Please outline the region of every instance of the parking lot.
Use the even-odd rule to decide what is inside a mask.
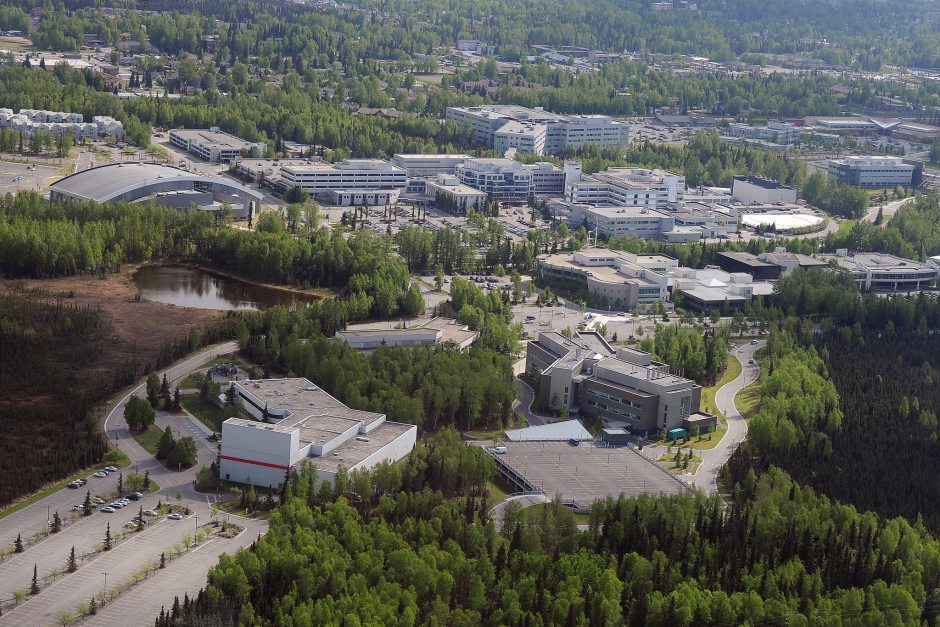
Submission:
[[[507,452],[498,456],[500,462],[507,463],[550,498],[558,494],[562,498],[587,503],[610,496],[615,497],[621,494],[630,497],[642,494],[676,494],[690,491],[685,485],[630,448],[598,448],[585,443],[576,447],[564,442],[501,442],[500,446],[506,446]]]
[[[61,167],[57,165],[46,165],[31,158],[27,163],[23,157],[16,157],[18,161],[11,161],[9,156],[5,155],[0,158],[0,193],[14,193],[22,191],[43,191],[48,184],[61,177]],[[64,162],[66,168],[70,165]]]

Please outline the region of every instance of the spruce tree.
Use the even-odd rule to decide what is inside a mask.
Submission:
[[[67,564],[67,569],[69,573],[74,573],[77,569],[77,563],[75,553],[75,549],[74,544],[71,549],[69,558]]]
[[[179,413],[181,410],[181,394],[180,387],[176,386],[173,397],[173,406],[172,404],[173,411]]]
[[[165,552],[161,552],[159,568],[164,570],[165,566]]]
[[[90,494],[90,490],[86,492],[86,496],[83,505],[83,516],[90,516],[92,513],[92,507]]]
[[[150,470],[146,470],[145,472],[143,486],[144,484],[144,488],[145,491],[149,491],[150,482],[149,471]]]
[[[14,544],[14,549],[15,553],[21,553],[25,550],[21,538],[21,534],[18,534]]]
[[[93,596],[89,604],[89,614],[94,616],[97,612],[97,605],[95,597]]]
[[[110,524],[108,521],[106,529],[106,533],[104,543],[104,550],[110,550],[112,547],[112,539],[110,529]]]
[[[38,568],[36,564],[34,564],[34,569],[31,583],[30,588],[30,595],[37,595],[40,591],[38,583]]]
[[[51,528],[51,533],[57,533],[61,531],[62,526],[61,519],[56,511],[53,516]]]
[[[117,489],[120,497],[124,494],[124,489],[123,474],[119,472],[119,477],[117,487]]]

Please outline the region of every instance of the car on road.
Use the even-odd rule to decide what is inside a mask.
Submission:
[[[756,339],[751,341],[751,345],[757,345],[758,343],[758,339],[757,341]]]
[[[750,359],[748,363],[750,364],[754,364],[756,362],[752,359]]]
[[[170,514],[167,518],[169,520],[182,520],[182,515],[178,513],[172,513],[174,514]]]
[[[113,507],[109,506],[105,506],[100,509],[101,512],[106,513],[113,513],[116,511]]]

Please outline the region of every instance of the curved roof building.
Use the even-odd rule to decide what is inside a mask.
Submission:
[[[105,165],[75,173],[56,182],[50,188],[50,199],[55,200],[73,198],[103,203],[125,201],[131,202],[162,195],[211,194],[213,201],[244,205],[251,202],[260,203],[262,195],[258,192],[224,179],[196,174],[171,166],[143,163],[123,163]]]

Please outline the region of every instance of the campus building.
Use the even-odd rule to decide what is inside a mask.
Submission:
[[[748,139],[756,139],[782,145],[789,145],[798,141],[802,135],[804,129],[788,122],[770,121],[766,126],[751,126],[746,124],[736,123],[730,123],[730,132],[732,137],[738,137]]]
[[[415,445],[417,428],[413,425],[389,422],[384,414],[351,409],[305,378],[288,378],[232,382],[238,401],[254,419],[230,418],[223,423],[220,459],[220,477],[225,480],[265,487],[276,487],[282,482],[287,471],[306,463],[314,464],[319,480],[332,480],[341,466],[349,470],[371,468],[383,461],[398,461],[407,455]]]
[[[467,349],[479,336],[479,332],[470,330],[466,325],[459,324],[455,320],[435,317],[416,328],[400,329],[358,328],[335,332],[335,337],[357,350],[374,350],[383,346],[393,347],[398,346],[433,346],[444,343],[449,343],[461,350]]]
[[[826,162],[829,179],[845,184],[866,188],[893,188],[897,186],[910,187],[918,187],[922,181],[923,175],[923,166],[922,162],[895,157],[885,156],[850,156],[838,159],[831,159]]]
[[[479,143],[504,152],[510,148],[539,155],[550,154],[561,154],[568,146],[577,149],[590,144],[600,147],[612,145],[627,145],[629,141],[629,125],[605,115],[573,115],[569,116],[551,113],[539,108],[530,109],[516,105],[482,105],[467,107],[449,107],[446,112],[446,118],[460,125],[468,125],[475,140]]]
[[[773,284],[768,282],[757,282],[750,274],[739,272],[727,272],[712,265],[702,269],[680,268],[669,275],[673,303],[681,301],[682,306],[689,309],[703,310],[733,310],[742,308],[757,296],[770,296],[773,292]]]
[[[167,206],[182,210],[193,207],[205,211],[219,211],[225,203],[233,210],[235,219],[247,219],[252,212],[256,212],[263,196],[256,191],[225,179],[196,174],[171,166],[143,163],[123,163],[102,166],[81,171],[64,178],[50,186],[50,199],[54,201],[71,198],[94,201],[100,203],[125,202],[143,202]]]
[[[264,153],[266,146],[263,142],[248,142],[238,137],[222,131],[217,127],[212,127],[208,129],[176,129],[169,132],[170,143],[206,161],[213,162],[229,162],[242,156],[247,153],[254,153],[256,157]]]
[[[607,424],[622,426],[632,433],[645,435],[665,429],[690,428],[694,425],[708,427],[710,422],[700,414],[701,388],[691,380],[670,373],[668,365],[653,361],[648,353],[624,347],[615,352],[599,335],[592,333],[577,333],[570,339],[555,331],[540,333],[537,340],[527,344],[526,373],[537,382],[536,405],[549,409],[599,418]]]
[[[424,193],[428,196],[435,199],[439,208],[444,209],[459,215],[465,215],[470,209],[479,210],[485,207],[487,199],[487,193],[461,183],[457,176],[439,175],[436,178],[424,181]]]
[[[390,162],[396,166],[405,170],[409,178],[418,177],[432,177],[442,174],[454,175],[457,167],[472,157],[462,154],[395,154]]]
[[[561,195],[565,184],[565,171],[550,163],[524,164],[510,159],[500,158],[473,158],[456,167],[455,174],[460,183],[485,193],[490,199],[498,201],[527,201],[537,194],[552,195]]]
[[[852,274],[861,291],[914,291],[931,287],[937,279],[940,270],[933,264],[923,263],[883,253],[849,252],[845,249],[838,249],[835,255],[819,255],[822,260],[832,260],[839,266]]]
[[[573,253],[545,254],[537,257],[538,272],[545,281],[571,291],[586,291],[589,301],[598,306],[608,306],[616,310],[630,309],[660,301],[666,301],[668,294],[668,282],[667,273],[678,268],[678,263],[675,259],[662,255],[640,255],[591,247]]]
[[[662,170],[625,167],[609,168],[603,172],[587,176],[581,173],[579,164],[566,164],[567,175],[565,183],[565,200],[569,202],[602,206],[662,208],[671,202],[681,202],[685,191],[685,177]]]
[[[387,161],[372,159],[348,159],[334,164],[322,162],[296,165],[292,164],[280,167],[280,177],[287,188],[300,188],[315,196],[328,200],[333,204],[342,206],[362,204],[373,205],[394,204],[408,183],[406,170]]]
[[[795,204],[797,200],[797,193],[795,189],[771,180],[755,176],[735,176],[732,180],[731,195],[733,200],[745,204],[759,204],[763,205],[778,204]]]

